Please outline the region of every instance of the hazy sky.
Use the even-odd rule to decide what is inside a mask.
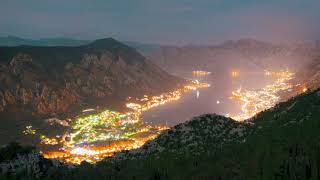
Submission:
[[[92,39],[106,37],[114,37],[123,40],[169,44],[207,44],[230,39],[251,38],[273,41],[288,41],[320,39],[320,0],[0,0],[0,36],[14,35],[29,38],[62,37],[68,37],[80,39]]]

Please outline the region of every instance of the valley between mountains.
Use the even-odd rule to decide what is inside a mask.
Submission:
[[[276,45],[250,39],[226,42],[220,45],[203,47],[168,47],[152,45],[143,45],[130,42],[123,43],[111,38],[107,38],[70,46],[48,45],[34,46],[28,41],[21,41],[28,44],[10,47],[0,47],[1,56],[0,83],[0,108],[3,125],[0,132],[4,135],[0,142],[8,143],[1,148],[0,169],[4,178],[28,177],[32,178],[67,179],[86,179],[90,177],[109,179],[179,179],[207,177],[213,179],[243,179],[258,177],[262,179],[287,178],[307,179],[318,176],[317,146],[319,109],[319,47],[313,44],[299,44],[290,46]],[[184,116],[174,116],[181,111],[186,112]],[[167,117],[171,117],[173,121],[169,125]],[[304,63],[298,63],[302,58]]]

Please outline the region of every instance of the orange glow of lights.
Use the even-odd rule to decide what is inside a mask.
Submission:
[[[234,78],[238,77],[240,74],[240,72],[236,70],[235,70],[231,72],[231,76]]]
[[[305,86],[302,90],[303,93],[307,92],[307,90],[308,90]]]

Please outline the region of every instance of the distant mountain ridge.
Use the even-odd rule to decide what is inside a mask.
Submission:
[[[276,67],[283,69],[289,66],[289,68],[303,68],[301,64],[305,65],[320,55],[320,45],[318,42],[310,43],[280,44],[276,44],[252,39],[242,39],[238,40],[231,40],[215,45],[199,45],[177,46],[171,46],[148,43],[144,43],[129,41],[122,42],[136,49],[145,56],[149,58],[154,63],[173,74],[175,70],[188,69],[189,71],[195,69],[210,69],[225,70],[230,63],[235,67],[241,68],[266,69]],[[37,40],[26,39],[13,36],[9,36],[7,37],[0,37],[0,46],[19,46],[23,45],[42,46],[77,46],[89,44],[93,40],[77,40],[69,38],[49,38]]]
[[[148,57],[156,64],[170,73],[179,75],[178,71],[181,73],[196,70],[202,70],[209,71],[218,76],[229,76],[231,71],[236,70],[244,73],[249,72],[259,72],[263,73],[266,70],[276,71],[288,69],[296,74],[296,84],[304,84],[306,88],[314,89],[318,87],[319,81],[318,67],[320,56],[320,44],[318,41],[305,43],[285,44],[277,44],[251,39],[242,39],[238,40],[225,41],[224,43],[214,45],[193,45],[177,47],[179,46],[161,46],[152,50],[144,52],[144,55]]]
[[[251,39],[242,39],[238,40],[231,40],[215,45],[199,45],[177,46],[160,46],[151,50],[144,51],[144,55],[150,58],[155,63],[164,69],[166,69],[170,72],[181,69],[187,69],[191,70],[196,68],[200,69],[215,70],[225,70],[231,65],[235,68],[244,68],[251,69],[249,68],[261,69],[261,70],[270,68],[271,69],[277,67],[281,69],[288,67],[291,68],[299,68],[303,65],[305,65],[320,55],[320,47],[319,43],[308,43],[284,44],[277,44]]]
[[[45,38],[36,40],[32,39],[27,39],[14,36],[8,36],[6,37],[0,37],[0,46],[19,46],[23,45],[36,46],[78,46],[91,43],[93,41],[91,40],[78,40],[70,38]]]
[[[15,36],[8,36],[6,37],[0,37],[0,46],[7,46],[11,47],[18,46],[67,46],[71,47],[85,45],[93,42],[95,40],[81,40],[69,38],[63,38],[59,37],[55,38],[30,39],[23,38]],[[162,46],[157,44],[142,43],[131,41],[123,41],[123,43],[138,50],[141,53],[145,55],[158,49]]]

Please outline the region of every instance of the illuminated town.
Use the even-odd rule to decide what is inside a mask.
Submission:
[[[242,104],[241,109],[242,113],[230,117],[238,121],[242,121],[252,117],[258,113],[262,111],[270,108],[277,104],[280,100],[279,92],[287,91],[291,89],[292,85],[288,82],[294,77],[294,73],[287,70],[285,71],[275,72],[265,71],[265,75],[274,77],[276,79],[274,83],[267,85],[264,88],[256,90],[245,90],[240,87],[240,88],[232,92],[232,99],[239,100]],[[236,75],[232,72],[232,76]]]
[[[100,113],[77,117],[70,125],[69,130],[61,136],[49,137],[42,135],[40,136],[42,149],[42,154],[47,158],[53,158],[71,164],[78,164],[84,161],[94,163],[101,160],[106,157],[111,156],[115,153],[125,150],[135,149],[141,147],[145,142],[155,138],[163,131],[168,129],[169,127],[165,125],[153,125],[147,124],[141,121],[141,113],[155,107],[180,99],[183,93],[201,88],[205,88],[210,86],[210,84],[200,82],[196,80],[192,80],[186,85],[181,88],[171,92],[164,93],[158,96],[151,96],[145,95],[141,98],[128,98],[126,105],[131,110],[125,113],[123,113],[107,110],[100,112]],[[85,112],[93,110],[89,110],[84,110]]]

